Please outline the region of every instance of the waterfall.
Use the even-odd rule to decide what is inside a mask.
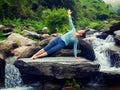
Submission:
[[[18,68],[16,68],[13,64],[15,60],[16,62],[17,58],[18,57],[10,57],[9,59],[8,57],[7,63],[5,69],[5,88],[0,88],[0,90],[42,90],[42,86],[41,83],[37,83],[39,82],[29,85],[24,85],[22,80],[21,75]]]
[[[6,64],[5,71],[5,88],[8,88],[20,86],[22,85],[22,81],[21,76],[19,71],[14,65],[10,64]]]
[[[104,41],[104,39],[97,38],[96,35],[97,34],[92,35],[93,39],[87,42],[91,44],[92,44],[96,57],[95,63],[96,62],[100,64],[100,71],[113,71],[120,72],[120,70],[114,67],[111,68],[110,59],[110,57],[107,51],[107,49],[108,49],[113,46],[115,45],[114,39],[112,35],[107,36],[107,37]],[[100,82],[104,81],[103,78],[102,74],[97,75],[99,76],[94,77],[88,85],[93,86],[99,86],[100,85],[99,81]]]
[[[95,38],[91,40],[93,41],[89,42],[90,43],[91,43],[95,52],[96,58],[96,63],[97,61],[100,65],[100,70],[106,69],[110,68],[110,59],[108,53],[106,51],[108,48],[114,46],[114,39],[112,35],[109,35],[105,40],[98,38],[97,39],[95,35],[96,35],[95,33],[93,37]]]

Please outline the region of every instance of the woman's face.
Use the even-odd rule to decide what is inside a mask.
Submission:
[[[77,32],[75,32],[74,37],[77,38],[81,35]]]
[[[74,36],[75,38],[79,38],[81,36],[85,33],[85,30],[80,30],[76,32],[75,32]]]
[[[78,32],[81,37],[85,32],[85,30],[79,30],[78,29],[77,34]]]

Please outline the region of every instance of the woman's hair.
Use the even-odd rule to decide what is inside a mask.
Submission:
[[[85,38],[86,36],[86,30],[80,29],[76,32],[80,33],[82,33],[82,36],[79,37]],[[80,31],[81,30],[82,31],[80,32]]]

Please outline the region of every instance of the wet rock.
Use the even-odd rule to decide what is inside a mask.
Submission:
[[[115,42],[115,44],[120,46],[120,30],[114,32],[115,36],[114,38]]]
[[[108,48],[107,52],[109,56],[111,65],[111,67],[120,67],[120,51],[116,51],[109,49]]]
[[[114,37],[115,43],[116,45],[120,46],[120,36],[116,36]]]
[[[104,33],[112,35],[114,35],[114,31],[120,30],[120,22],[116,23],[114,23],[110,28],[110,30],[102,32]]]
[[[77,55],[79,56],[77,57],[81,56],[79,57],[83,57],[89,60],[94,61],[95,59],[95,53],[92,46],[90,44],[83,40],[79,38],[79,40],[78,44],[77,49],[81,51],[81,53]],[[64,49],[73,49],[73,43],[71,43]]]
[[[81,52],[80,56],[92,61],[96,60],[95,59],[95,53],[92,46],[88,43],[85,41],[81,39],[79,39],[78,48],[78,49],[82,51]]]
[[[109,68],[109,69],[101,71],[101,76],[100,74],[99,79],[101,78],[102,79],[98,81],[100,81],[100,83],[102,83],[104,85],[120,85],[120,70],[115,68]]]
[[[103,33],[99,35],[96,35],[96,37],[102,39],[106,39],[109,34],[105,33]]]
[[[110,28],[110,30],[115,31],[116,30],[120,30],[120,22],[116,22],[118,23],[114,23]]]
[[[35,79],[36,76],[40,77],[39,78],[44,76],[53,77],[58,79],[71,78],[89,78],[95,75],[96,75],[96,74],[99,70],[99,64],[98,64],[94,62],[89,61],[83,58],[76,59],[73,57],[44,57],[46,58],[41,58],[34,60],[29,59],[31,58],[21,58],[14,63],[15,66],[19,69],[21,73],[24,78],[22,79],[25,80],[25,78],[31,77],[31,79]],[[24,77],[25,75],[27,77]],[[38,81],[38,78],[37,79]]]
[[[5,82],[4,84],[5,80],[5,65],[6,63],[4,62],[6,61],[0,58],[0,86],[4,86]]]

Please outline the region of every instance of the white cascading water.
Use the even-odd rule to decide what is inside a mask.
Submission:
[[[5,88],[0,89],[3,90],[34,90],[32,89],[34,88],[30,87],[23,86],[23,82],[21,78],[20,72],[19,71],[14,65],[10,64],[6,64],[5,71]],[[22,86],[22,87],[21,88],[21,86]]]
[[[6,64],[5,71],[5,87],[8,88],[20,86],[22,86],[22,82],[23,84],[19,70],[13,65],[11,64]]]
[[[96,37],[96,32],[94,36],[92,35],[93,38],[91,42],[90,42],[92,45],[95,52],[96,57],[96,61],[100,64],[100,70],[106,69],[110,68],[110,60],[109,56],[106,52],[106,50],[110,47],[114,46],[114,40],[112,36],[113,35],[109,35],[105,40],[97,38]]]
[[[18,57],[10,57],[9,60],[5,60],[10,62],[6,62],[10,64],[6,64],[5,71],[5,88],[1,88],[0,90],[41,90],[41,87],[37,88],[39,87],[34,87],[26,85],[23,85],[23,83],[20,72],[19,72],[18,68],[16,68],[13,64],[15,60],[16,62],[17,58]]]
[[[111,69],[110,64],[110,57],[106,51],[108,48],[114,46],[115,42],[114,43],[114,39],[112,35],[109,35],[105,40],[103,39],[98,38],[95,36],[100,34],[98,33],[94,33],[94,34],[89,36],[88,38],[91,38],[87,40],[89,44],[90,43],[92,45],[95,53],[96,58],[95,62],[99,63],[100,65],[100,71],[106,71],[111,70],[112,71],[116,69],[117,68],[112,69],[114,68]],[[91,81],[89,84],[89,85],[94,86],[99,86],[99,81],[102,80],[102,75],[98,76],[97,76],[92,80]]]

